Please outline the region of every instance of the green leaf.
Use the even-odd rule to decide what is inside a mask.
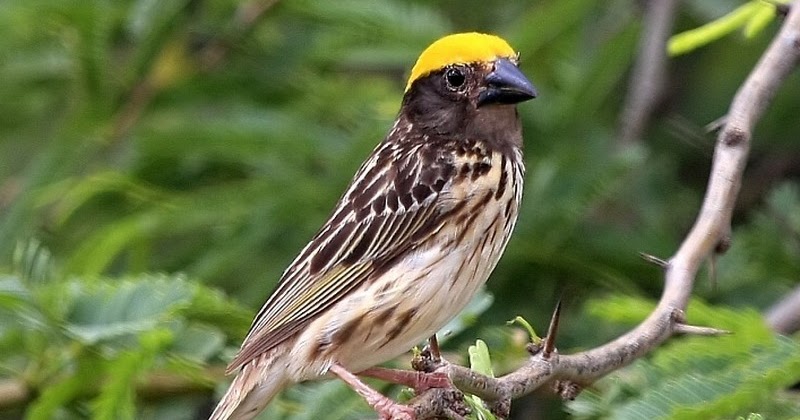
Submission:
[[[115,284],[100,282],[91,285],[77,282],[72,283],[71,292],[74,296],[67,318],[65,328],[69,334],[85,344],[95,344],[101,341],[113,339],[150,330],[166,320],[177,311],[184,309],[189,305],[193,296],[194,287],[182,278],[169,278],[162,276],[154,276],[136,281],[122,280]]]
[[[488,410],[483,404],[482,400],[478,397],[471,395],[467,395],[464,399],[471,412],[467,417],[468,419],[473,420],[497,420],[497,417]]]
[[[157,220],[152,213],[145,213],[122,219],[108,228],[100,231],[88,238],[75,252],[75,256],[66,268],[68,271],[86,276],[95,276],[103,273],[126,246],[141,239],[145,235],[157,228]]]
[[[667,48],[669,55],[674,56],[685,54],[719,39],[744,26],[744,32],[747,37],[752,37],[762,29],[775,15],[775,6],[766,1],[754,0],[740,6],[733,11],[722,17],[697,28],[674,35],[669,40]]]
[[[471,369],[483,375],[494,377],[491,360],[488,347],[484,341],[478,339],[475,344],[469,347],[468,351]],[[479,397],[472,395],[466,395],[464,399],[472,413],[467,418],[478,420],[494,420],[495,416],[484,406],[483,402]]]
[[[171,352],[181,357],[200,363],[208,362],[213,356],[217,355],[223,350],[226,340],[226,336],[217,328],[204,325],[189,325],[178,333],[174,339],[175,344],[170,348]]]
[[[478,339],[475,344],[469,347],[468,351],[471,369],[483,375],[494,377],[488,348],[485,342],[479,339]]]
[[[752,39],[757,35],[771,22],[777,18],[777,12],[774,6],[765,2],[768,7],[763,7],[753,14],[748,21],[743,30],[744,36],[748,39]]]
[[[184,312],[188,320],[199,322],[213,326],[217,328],[236,341],[241,341],[248,332],[253,315],[253,311],[231,299],[218,290],[198,285],[195,289],[190,305],[186,308]]]
[[[56,417],[55,413],[63,406],[78,397],[85,395],[102,380],[103,369],[101,361],[90,358],[86,358],[76,365],[70,375],[43,384],[38,397],[27,407],[26,418],[30,420],[50,420]]]
[[[628,296],[611,295],[592,299],[586,303],[584,308],[588,314],[592,315],[600,319],[616,323],[633,325],[645,319],[652,311],[655,307],[655,302]]]
[[[54,266],[52,260],[52,256],[49,250],[43,246],[39,240],[32,238],[25,242],[18,243],[14,251],[13,260],[14,271],[20,274],[20,279],[29,284],[33,283],[42,282],[49,279],[54,276]]]
[[[521,316],[517,316],[514,318],[506,322],[507,325],[511,325],[518,324],[524,328],[527,332],[529,336],[531,343],[537,344],[541,343],[542,339],[537,335],[534,329],[530,323],[526,319]]]
[[[135,395],[136,386],[140,377],[150,369],[157,355],[172,339],[172,332],[162,329],[154,329],[143,334],[139,337],[140,347],[132,351],[125,351],[115,358],[107,362],[108,366],[105,370],[108,374],[102,383],[98,396],[92,401],[93,419],[99,420],[132,419],[136,418]]]
[[[30,303],[31,296],[29,291],[23,284],[17,276],[6,276],[0,275],[0,309],[9,310],[19,310],[20,307]]]

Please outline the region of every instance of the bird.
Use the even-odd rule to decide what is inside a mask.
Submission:
[[[365,399],[384,419],[414,419],[413,409],[390,400],[359,380],[357,374],[401,355],[434,334],[459,313],[486,282],[505,249],[515,225],[522,197],[524,172],[522,127],[516,104],[537,97],[537,90],[519,68],[519,54],[500,36],[474,32],[450,34],[436,40],[422,52],[410,72],[399,111],[390,131],[361,165],[325,223],[283,273],[277,285],[255,317],[240,349],[226,370],[237,375],[211,415],[209,420],[250,419],[258,415],[279,392],[294,383],[338,376]]]

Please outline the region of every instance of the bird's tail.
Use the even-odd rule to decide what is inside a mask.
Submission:
[[[284,355],[271,352],[257,358],[243,366],[220,401],[208,420],[250,420],[259,414],[268,404],[290,381],[283,368],[274,368],[283,365],[277,361]]]

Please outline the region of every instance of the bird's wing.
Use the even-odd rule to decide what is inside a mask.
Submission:
[[[304,328],[319,314],[353,291],[386,263],[412,248],[438,229],[448,206],[439,200],[440,193],[453,175],[453,162],[436,153],[426,143],[405,146],[392,142],[383,142],[362,166],[327,222],[284,273],[277,287],[256,317],[240,351],[228,367],[229,372],[235,370]]]

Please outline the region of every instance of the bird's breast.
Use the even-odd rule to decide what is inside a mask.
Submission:
[[[488,278],[503,253],[516,221],[522,188],[521,154],[509,156],[497,152],[477,153],[473,156],[462,154],[454,162],[458,171],[440,194],[444,211],[449,212],[437,232],[400,258],[377,279],[373,279],[367,287],[354,293],[341,301],[314,322],[301,336],[296,350],[302,352],[314,347],[303,370],[306,377],[297,379],[309,379],[335,361],[355,373],[399,356],[438,331],[462,310]],[[320,340],[330,344],[323,352],[315,347]]]

